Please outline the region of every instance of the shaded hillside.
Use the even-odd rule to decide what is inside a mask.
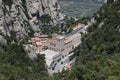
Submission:
[[[79,2],[92,3],[96,3],[94,4],[101,3],[105,0],[58,0],[61,1],[66,1],[71,2],[69,1],[75,2],[73,1]]]
[[[8,44],[6,45],[0,44],[0,80],[48,80],[47,77],[48,77],[48,73],[46,68],[45,65],[45,59],[43,55],[39,55],[35,58],[32,61],[29,57],[27,53],[24,49],[24,46],[21,44],[14,43],[10,43],[10,39],[7,39],[8,41],[7,40]]]
[[[79,80],[120,80],[120,45],[120,22],[119,24],[120,18],[120,11],[119,13],[120,7],[120,3],[117,3],[116,1],[116,3],[108,5],[103,5],[97,13],[96,12],[95,18],[97,22],[97,23],[88,28],[88,33],[82,35],[82,43],[75,51],[78,56],[76,64],[77,65],[76,70],[76,75],[78,79]]]
[[[98,11],[100,7],[103,2],[103,0],[97,1],[99,0],[59,0],[61,7],[61,12],[67,15],[74,17],[78,17],[79,18],[84,17],[88,17],[93,16],[93,14],[97,12],[97,9]]]

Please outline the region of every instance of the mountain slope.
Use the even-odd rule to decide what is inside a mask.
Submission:
[[[11,31],[24,33],[22,34],[28,34],[29,32],[36,31],[34,32],[39,31],[40,33],[40,27],[45,27],[44,23],[54,25],[59,24],[59,23],[63,18],[62,14],[59,12],[60,8],[59,4],[58,4],[57,0],[33,0],[35,1],[31,0],[0,0],[0,31],[5,35],[11,35],[10,32]],[[45,20],[47,21],[43,21],[43,19]],[[48,16],[50,17],[47,17]]]
[[[101,4],[102,4],[104,0],[59,0],[61,7],[61,12],[65,14],[70,16],[79,18],[84,17],[89,17],[93,16],[93,14],[97,12],[101,6]]]
[[[97,3],[95,4],[100,3],[101,3],[105,0],[75,0],[76,2],[80,2],[93,3]],[[66,1],[70,2],[70,1],[74,2],[74,0],[58,0],[61,1]]]
[[[34,32],[41,32],[41,27],[49,27],[49,25],[54,25],[59,24],[59,23],[63,17],[61,13],[59,13],[59,10],[60,8],[57,2],[57,0],[33,0],[0,0],[0,80],[49,80],[49,77],[46,66],[45,59],[44,55],[37,55],[37,57],[30,59],[28,55],[29,53],[29,51],[25,51],[25,45],[23,45],[27,40],[26,38],[33,36]],[[19,36],[20,40],[16,40],[19,38],[16,36]],[[23,41],[20,41],[21,40]]]
[[[91,25],[88,29],[88,33],[83,35],[82,42],[82,43],[75,51],[78,56],[76,64],[77,64],[76,71],[76,75],[78,79],[79,80],[119,80],[120,78],[120,57],[120,25],[119,20],[120,22],[120,17],[119,10],[120,4],[119,2],[115,2],[115,3],[108,5],[107,4],[103,5],[98,13],[97,12],[95,18],[97,22],[97,23],[92,26]]]
[[[48,73],[46,68],[45,65],[45,59],[43,55],[39,55],[35,58],[32,61],[29,57],[26,51],[25,51],[23,46],[21,45],[23,44],[18,45],[17,43],[11,43],[13,44],[1,45],[0,43],[0,80],[48,80],[47,77],[48,77]]]

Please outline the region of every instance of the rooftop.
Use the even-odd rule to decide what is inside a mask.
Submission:
[[[70,70],[71,66],[70,64],[66,64],[65,66],[68,70],[69,68]]]
[[[36,42],[37,47],[38,46],[42,46],[42,43],[40,42]]]
[[[83,24],[79,23],[79,24],[75,26],[71,29],[76,30],[77,30],[77,29],[85,26],[85,24]]]
[[[72,41],[72,39],[66,39],[64,42],[64,44],[66,44]]]
[[[60,36],[60,37],[57,38],[59,39],[64,39],[64,36]]]
[[[40,38],[48,38],[48,35],[39,35]]]
[[[56,34],[58,33],[53,33],[52,37],[53,36],[55,38],[57,38],[61,36],[62,35]]]
[[[31,40],[37,42],[35,41],[40,41],[42,40],[38,37],[34,37],[36,38],[31,38]]]
[[[56,43],[57,41],[57,39],[55,38],[53,38],[51,39],[50,40],[51,43]]]

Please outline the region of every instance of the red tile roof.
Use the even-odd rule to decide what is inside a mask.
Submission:
[[[82,27],[86,26],[85,25],[85,24],[78,23],[80,24],[78,24],[71,29],[75,30],[79,28]]]

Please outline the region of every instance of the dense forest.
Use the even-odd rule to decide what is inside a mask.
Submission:
[[[0,44],[0,80],[49,80],[47,79],[48,75],[48,74],[47,70],[45,66],[46,64],[45,65],[45,60],[44,55],[37,55],[37,57],[32,60],[33,59],[30,59],[27,53],[24,49],[24,48],[23,44],[18,44],[17,42],[11,41],[13,39],[9,37],[9,39],[7,36],[6,40],[7,38],[7,43],[5,46],[4,44]]]
[[[82,43],[75,51],[76,55],[78,56],[76,61],[76,69],[75,73],[78,80],[120,80],[120,10],[120,3],[116,2],[113,4],[108,4],[107,6],[105,3],[95,15],[95,20],[98,21],[87,29],[88,33],[82,35]]]

